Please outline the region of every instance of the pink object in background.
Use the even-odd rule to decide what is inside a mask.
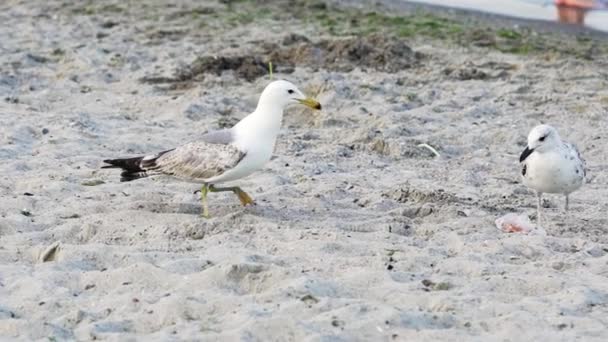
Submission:
[[[589,10],[601,8],[605,7],[606,5],[605,1],[587,0],[555,0],[555,4],[558,12],[558,20],[561,22],[573,24],[584,24],[585,16]]]
[[[508,233],[522,233],[527,234],[546,235],[546,231],[542,228],[536,226],[532,224],[527,215],[511,213],[509,213],[495,220],[496,227],[502,231]]]
[[[597,2],[594,0],[555,0],[555,5],[558,6],[562,6],[579,8],[584,9],[590,9],[595,7],[594,3]]]

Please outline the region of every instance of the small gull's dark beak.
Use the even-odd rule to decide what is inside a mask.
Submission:
[[[534,149],[529,149],[527,146],[526,148],[522,153],[520,156],[520,163],[524,161],[530,154],[534,152]]]

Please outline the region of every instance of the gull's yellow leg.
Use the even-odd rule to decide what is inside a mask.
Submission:
[[[239,187],[229,187],[221,188],[215,187],[212,185],[209,186],[209,191],[212,192],[221,192],[230,191],[236,194],[240,201],[243,206],[251,205],[255,204],[254,200],[244,191]]]
[[[204,184],[201,189],[201,200],[203,209],[202,216],[206,218],[210,217],[208,209],[207,199],[207,195],[210,189],[210,185]]]

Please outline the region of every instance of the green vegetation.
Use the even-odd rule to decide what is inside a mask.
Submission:
[[[271,80],[273,80],[273,65],[271,61],[268,62],[269,78]]]
[[[498,27],[488,21],[477,21],[473,18],[446,14],[437,14],[422,10],[417,10],[397,16],[384,12],[345,7],[335,7],[318,0],[283,0],[271,1],[249,0],[221,0],[219,6],[185,8],[164,4],[142,6],[136,11],[130,6],[136,6],[132,1],[119,5],[102,5],[90,0],[70,8],[73,15],[93,15],[120,16],[128,12],[130,16],[140,16],[140,20],[152,21],[156,27],[160,21],[172,24],[188,26],[195,30],[200,29],[212,30],[232,28],[249,25],[288,26],[286,30],[297,30],[302,27],[315,28],[323,34],[337,36],[344,36],[380,34],[410,39],[431,39],[443,43],[490,48],[509,53],[520,54],[555,52],[572,55],[583,58],[591,58],[596,55],[608,52],[608,43],[579,33],[574,40],[571,35],[555,33],[540,33],[526,28]]]
[[[496,35],[503,38],[511,40],[517,40],[522,38],[522,34],[514,30],[510,29],[505,29],[501,28],[496,31]]]
[[[324,11],[315,15],[321,26],[333,33],[341,35],[385,33],[392,33],[402,37],[411,37],[419,35],[437,38],[448,38],[462,32],[463,28],[461,24],[454,21],[427,13],[418,13],[414,15],[406,16],[389,16],[375,12],[359,13],[353,13],[350,11],[335,12]]]
[[[486,22],[478,22],[469,18],[465,19],[435,14],[421,9],[408,14],[397,16],[390,14],[351,8],[329,7],[324,3],[317,0],[304,0],[266,3],[253,0],[239,0],[238,6],[232,5],[232,10],[246,14],[247,20],[240,20],[240,24],[257,20],[298,20],[308,26],[315,26],[328,34],[340,36],[383,34],[412,39],[421,38],[429,38],[466,46],[475,46],[491,48],[504,52],[519,54],[557,52],[590,59],[589,49],[598,49],[598,41],[584,35],[577,35],[575,39],[556,33],[541,33],[525,28],[508,28],[492,26]],[[608,52],[607,42],[601,42],[601,51]]]

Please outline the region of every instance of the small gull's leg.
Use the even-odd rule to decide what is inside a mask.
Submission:
[[[225,188],[214,187],[212,184],[209,189],[212,192],[222,192],[229,191],[235,193],[238,197],[240,201],[243,206],[251,205],[255,204],[254,200],[244,191],[239,187],[223,187]]]
[[[207,195],[210,190],[210,186],[208,184],[204,184],[200,190],[201,194],[201,200],[203,209],[202,216],[206,218],[210,217],[208,209],[207,199]]]
[[[569,207],[569,194],[566,194],[565,197],[565,212],[567,212]]]
[[[541,192],[537,192],[537,226],[540,227],[541,227],[541,217],[542,199],[542,194]]]

